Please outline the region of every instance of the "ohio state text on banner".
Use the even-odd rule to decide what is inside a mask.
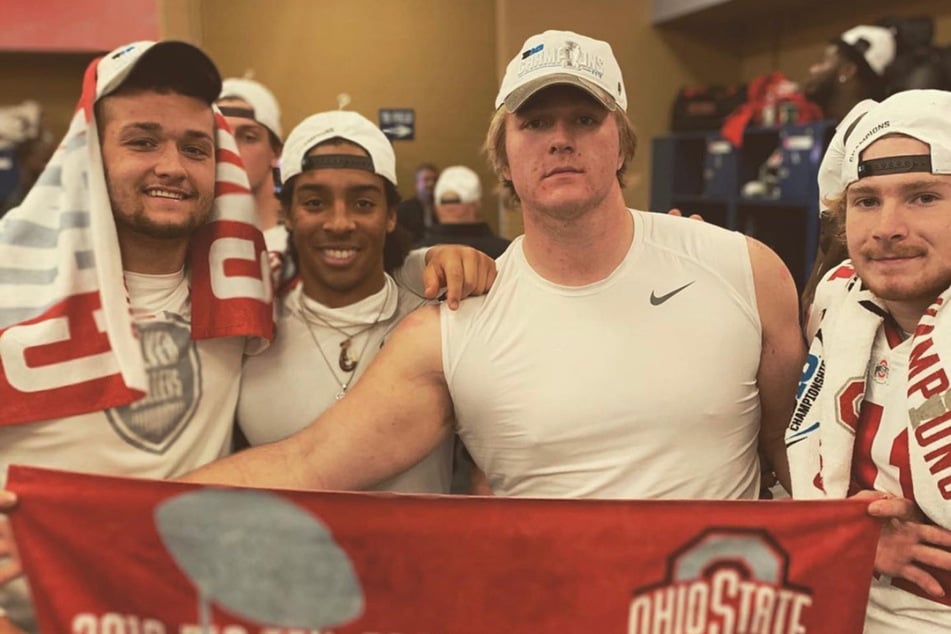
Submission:
[[[878,528],[861,502],[711,502],[531,500],[204,488],[187,484],[115,478],[11,467],[8,485],[21,499],[11,518],[44,633],[109,634],[302,634],[308,631],[339,634],[680,633],[848,634],[861,632]]]

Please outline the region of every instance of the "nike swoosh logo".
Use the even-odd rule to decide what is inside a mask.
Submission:
[[[696,281],[692,281],[659,297],[652,291],[650,298],[650,305],[657,306],[662,304],[694,283]]]

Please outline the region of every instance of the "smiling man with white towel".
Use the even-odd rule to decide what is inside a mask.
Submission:
[[[182,42],[137,42],[120,47],[92,63],[86,73],[79,106],[65,139],[25,201],[0,221],[0,468],[15,463],[108,474],[169,478],[229,453],[244,352],[261,348],[272,337],[273,325],[268,265],[248,183],[234,139],[212,106],[222,87],[215,64],[199,49]],[[0,605],[26,630],[34,629],[23,580],[0,588]]]
[[[879,545],[866,622],[866,632],[948,632],[951,623],[951,473],[951,383],[947,375],[950,353],[948,305],[951,295],[951,92],[917,90],[898,93],[880,103],[865,100],[848,115],[823,163],[821,173],[838,175],[824,184],[832,212],[843,225],[850,259],[828,274],[816,291],[818,324],[798,392],[798,405],[785,435],[795,498],[840,498],[857,494],[870,500],[870,514],[886,519]]]

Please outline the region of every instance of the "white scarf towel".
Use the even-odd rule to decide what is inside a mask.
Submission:
[[[846,498],[849,489],[855,430],[865,391],[873,342],[887,312],[882,303],[854,277],[846,285],[839,281],[841,293],[830,302],[812,344],[797,395],[797,406],[786,436],[794,498]],[[916,502],[926,515],[940,526],[951,529],[951,394],[947,371],[951,366],[951,312],[945,309],[951,299],[951,288],[938,297],[919,322],[913,335],[907,381],[908,439],[912,480]]]

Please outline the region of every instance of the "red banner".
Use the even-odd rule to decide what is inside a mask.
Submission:
[[[878,529],[860,501],[738,502],[543,500],[227,489],[11,467],[8,485],[21,499],[11,518],[44,633],[177,634],[302,634],[315,630],[323,634],[692,634],[808,634],[861,632]]]

